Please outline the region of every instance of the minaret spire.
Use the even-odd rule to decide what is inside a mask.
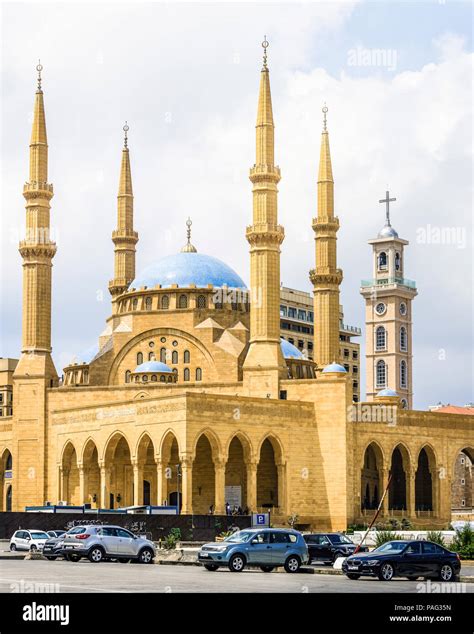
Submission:
[[[325,103],[322,109],[323,115],[323,128],[321,138],[320,157],[317,186],[317,198],[318,202],[317,217],[313,219],[312,227],[315,233],[316,251],[315,259],[316,263],[316,268],[310,271],[310,279],[313,284],[314,296],[314,346],[316,363],[321,368],[339,359],[339,287],[342,281],[342,270],[337,268],[337,232],[339,228],[339,220],[334,215],[334,185],[327,125],[327,107]]]
[[[280,171],[274,161],[274,125],[267,54],[268,42],[265,36],[262,46],[264,50],[260,82],[256,127],[256,161],[250,172],[250,180],[253,185],[253,224],[247,228],[246,236],[250,245],[251,291],[252,297],[250,317],[250,345],[244,364],[244,380],[253,394],[259,392],[263,395],[279,398],[279,378],[286,378],[287,374],[285,362],[281,353],[279,329],[280,283],[280,245],[284,238],[284,229],[278,224],[277,201],[277,185],[280,179]]]
[[[185,246],[181,249],[181,252],[186,253],[195,253],[198,251],[195,247],[191,242],[191,231],[192,221],[190,217],[189,216],[186,222],[187,230],[187,242]]]
[[[138,233],[133,230],[133,217],[134,213],[133,202],[133,193],[128,140],[129,127],[126,121],[123,127],[124,135],[124,145],[122,151],[121,167],[117,203],[117,228],[112,234],[112,240],[115,246],[114,267],[114,279],[109,282],[109,290],[113,298],[125,292],[135,277],[135,260],[136,244],[138,240]]]

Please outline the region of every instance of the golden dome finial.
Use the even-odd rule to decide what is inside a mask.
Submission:
[[[188,253],[196,253],[197,249],[191,243],[191,231],[192,221],[190,217],[189,216],[186,222],[187,230],[187,242],[185,246],[181,249],[181,252]]]
[[[128,135],[129,127],[127,123],[127,121],[125,121],[125,125],[123,126],[124,136],[124,148],[127,149],[128,149]]]
[[[267,70],[267,49],[269,45],[269,42],[267,41],[266,34],[264,37],[264,41],[262,42],[262,46],[264,50],[263,57],[263,69],[266,70]]]
[[[328,108],[326,104],[326,102],[325,101],[322,109],[323,115],[323,132],[327,132],[327,116]]]
[[[38,73],[38,91],[41,91],[41,82],[42,80],[41,75],[41,71],[44,69],[39,58],[36,68],[36,69]]]

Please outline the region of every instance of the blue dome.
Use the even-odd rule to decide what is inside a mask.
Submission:
[[[151,288],[158,284],[164,287],[170,287],[173,283],[181,287],[188,287],[192,284],[202,288],[210,284],[219,287],[226,285],[231,288],[246,288],[245,283],[228,265],[216,258],[198,253],[188,252],[182,252],[165,257],[144,269],[132,282],[129,287],[137,289],[144,286]]]
[[[388,389],[384,389],[377,393],[377,396],[384,397],[388,396],[389,397],[393,397],[398,396],[397,392],[393,390],[386,388]]]
[[[322,371],[322,373],[332,373],[330,372],[337,373],[346,373],[346,369],[341,365],[336,363],[331,363],[331,364],[325,367]]]
[[[286,359],[304,359],[303,355],[294,345],[282,338],[280,344],[283,356]]]
[[[141,364],[135,368],[134,373],[147,372],[159,372],[163,373],[166,372],[171,373],[172,369],[164,363],[155,361],[150,361]]]

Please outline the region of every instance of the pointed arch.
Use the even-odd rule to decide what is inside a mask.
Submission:
[[[219,438],[211,428],[206,428],[201,430],[196,434],[193,446],[192,454],[195,459],[197,446],[201,437],[204,435],[209,442],[212,450],[212,455],[214,460],[220,459],[222,455],[222,447]]]

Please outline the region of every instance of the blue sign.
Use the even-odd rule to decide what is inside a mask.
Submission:
[[[267,527],[271,526],[270,525],[270,514],[268,513],[255,513],[253,514],[252,515],[252,526]]]

